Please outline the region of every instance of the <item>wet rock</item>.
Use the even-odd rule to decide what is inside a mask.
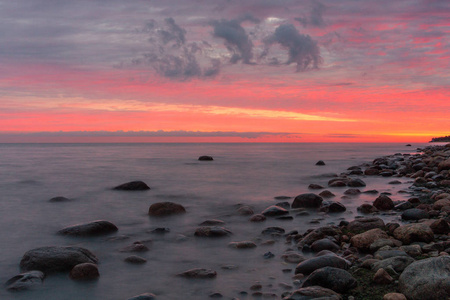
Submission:
[[[336,255],[332,254],[327,254],[321,256],[310,258],[298,264],[295,270],[295,274],[301,273],[307,275],[318,269],[326,267],[331,267],[343,269],[347,269],[351,266],[350,262]]]
[[[357,282],[350,273],[342,269],[338,268],[328,267],[323,267],[325,268],[318,269],[309,275],[307,279],[303,283],[302,287],[319,286],[330,289],[338,293],[344,293],[353,288],[357,286]]]
[[[142,264],[147,262],[147,260],[146,259],[139,256],[133,255],[126,257],[124,261],[128,263],[135,264]]]
[[[342,298],[339,294],[330,289],[318,286],[309,286],[311,287],[306,287],[298,289],[294,292],[290,293],[285,297],[282,299],[289,300],[308,300],[312,299],[335,300],[341,300]]]
[[[381,248],[386,246],[393,247],[398,247],[402,245],[403,244],[399,241],[394,239],[387,239],[381,238],[376,240],[370,245],[369,249],[373,252],[376,251]]]
[[[90,280],[98,278],[100,276],[97,265],[92,263],[83,263],[77,265],[73,267],[69,274],[71,279],[76,280]]]
[[[316,184],[311,184],[307,187],[310,189],[323,189],[324,187],[320,185]]]
[[[159,202],[151,205],[149,208],[148,214],[151,216],[167,216],[171,215],[182,214],[186,212],[185,208],[181,205],[176,203],[170,202]]]
[[[394,208],[395,210],[399,210],[403,211],[408,209],[413,208],[413,207],[412,203],[408,201],[405,201],[395,205]]]
[[[450,227],[448,223],[445,219],[439,219],[435,221],[430,225],[431,230],[436,234],[446,234],[450,233]]]
[[[395,185],[401,184],[401,181],[397,180],[393,180],[393,181],[388,182],[388,184]]]
[[[370,248],[371,244],[380,239],[388,239],[389,237],[384,231],[379,228],[375,228],[354,236],[351,238],[350,243],[355,247],[364,251],[366,251],[370,250]]]
[[[367,218],[359,218],[352,221],[347,225],[347,229],[350,231],[355,232],[364,232],[371,229],[378,228],[384,228],[385,224],[383,220],[377,217],[371,217]]]
[[[404,270],[399,279],[399,289],[409,300],[422,300],[420,299],[436,300],[447,299],[450,294],[450,256],[440,256],[442,257],[430,258],[417,261],[411,264]]]
[[[366,183],[360,179],[358,178],[356,179],[351,179],[347,184],[347,186],[352,187],[365,187],[366,185]]]
[[[265,229],[262,232],[263,235],[281,235],[285,233],[285,229],[280,227],[269,227]]]
[[[338,213],[346,211],[346,208],[342,203],[333,201],[326,201],[322,202],[322,207],[321,205],[320,211],[322,211],[330,213]]]
[[[275,218],[276,220],[289,221],[293,220],[293,216],[287,215],[283,215],[285,216],[279,216]]]
[[[68,202],[71,200],[67,198],[62,196],[56,196],[58,197],[54,197],[50,199],[49,198],[49,202]]]
[[[145,294],[141,294],[128,299],[129,300],[155,300],[156,298],[156,296],[154,294],[150,293],[143,293]]]
[[[96,264],[98,261],[97,257],[87,249],[79,247],[68,247],[51,246],[47,247],[42,247],[33,249],[26,252],[23,256],[20,263],[20,267],[22,271],[27,271],[38,270],[46,273],[64,271],[69,271],[76,265],[82,263],[92,263]]]
[[[364,172],[364,174],[370,176],[374,176],[379,175],[380,171],[379,169],[375,168],[367,168]]]
[[[100,220],[83,224],[79,224],[67,227],[57,232],[62,235],[79,236],[92,236],[105,234],[109,234],[117,231],[118,230],[117,226],[108,221]]]
[[[254,213],[253,209],[251,207],[247,206],[242,206],[237,209],[237,213],[240,215],[245,216],[253,215]]]
[[[422,255],[422,250],[420,246],[421,245],[404,245],[406,246],[402,246],[398,249],[403,251],[407,254],[412,257],[416,257]]]
[[[12,291],[19,291],[32,289],[37,287],[41,285],[43,282],[45,276],[43,272],[39,271],[30,271],[28,272],[22,273],[13,277],[6,282],[5,285],[7,290]]]
[[[203,226],[205,227],[200,227],[196,229],[194,235],[200,237],[222,237],[231,235],[231,231],[223,227],[213,226],[211,227],[207,226]]]
[[[316,241],[324,238],[328,236],[333,236],[337,235],[337,231],[333,228],[329,226],[324,226],[326,227],[321,227],[311,231],[305,236],[303,238],[299,243],[299,246],[310,245]]]
[[[314,252],[319,252],[323,250],[328,250],[334,252],[338,251],[340,248],[338,245],[329,239],[328,238],[324,238],[316,241],[311,245],[311,250]]]
[[[217,276],[217,272],[209,269],[199,268],[194,268],[196,269],[191,269],[186,271],[179,274],[177,275],[179,276],[187,278],[205,279],[208,278],[214,278]]]
[[[381,195],[373,202],[373,206],[377,208],[379,210],[384,211],[393,209],[395,205],[394,204],[391,198],[390,198],[386,195]]]
[[[260,214],[255,214],[257,215],[253,215],[250,219],[251,222],[262,222],[266,220],[266,217],[264,215]]]
[[[264,210],[261,214],[262,214],[267,217],[268,216],[276,216],[285,215],[289,213],[287,210],[281,207],[276,205],[272,205]]]
[[[280,257],[286,262],[289,263],[297,264],[305,260],[305,257],[297,252],[290,251],[285,253]]]
[[[336,195],[331,192],[327,190],[322,191],[320,194],[319,192],[319,196],[323,197],[324,198],[329,198],[336,197],[334,196]]]
[[[397,257],[393,257],[381,260],[372,264],[372,270],[376,271],[380,269],[381,268],[385,269],[385,270],[391,267],[396,271],[394,272],[401,273],[409,265],[415,261],[414,259],[408,256],[395,256]]]
[[[333,179],[328,182],[328,186],[331,187],[346,187],[347,185],[347,181],[345,180],[339,179],[337,180]]]
[[[404,211],[401,216],[403,220],[414,220],[427,219],[429,218],[429,214],[425,211],[421,209],[413,208],[412,208]]]
[[[204,155],[206,156],[201,156],[197,159],[200,161],[212,161],[214,160],[213,157],[209,156]]]
[[[137,241],[132,244],[121,249],[120,248],[120,252],[145,252],[149,250],[149,249],[146,245],[139,241]]]
[[[245,249],[254,248],[258,246],[253,242],[249,241],[241,241],[239,242],[232,242],[228,244],[229,247],[239,249]]]
[[[265,259],[269,259],[275,257],[275,256],[272,252],[268,251],[269,252],[264,253],[263,258]]]
[[[355,196],[361,194],[361,191],[359,189],[353,188],[351,189],[349,189],[344,192],[345,195]]]
[[[373,277],[373,282],[377,283],[378,284],[389,284],[393,282],[394,280],[389,274],[387,271],[382,268],[381,268],[377,270]]]
[[[378,208],[377,210],[373,205],[369,204],[365,203],[367,204],[362,204],[361,206],[357,207],[357,210],[364,214],[370,214],[376,212],[378,212]]]
[[[307,193],[299,195],[294,199],[294,200],[291,206],[293,208],[316,208],[320,207],[323,200],[323,198],[313,193]]]
[[[120,185],[113,188],[115,190],[134,191],[136,191],[149,190],[150,188],[147,184],[142,181],[132,181]]]
[[[170,228],[164,227],[159,227],[157,228],[156,228],[150,231],[149,232],[153,234],[165,234],[170,232]]]
[[[210,226],[223,225],[225,222],[221,220],[213,219],[209,219],[199,224],[199,226]]]
[[[273,198],[276,200],[287,200],[293,198],[289,196],[277,196]]]
[[[405,244],[410,244],[414,242],[423,242],[428,243],[434,241],[434,236],[433,232],[429,226],[425,224],[419,223],[414,224],[409,224],[401,226],[394,230],[393,234],[395,238],[401,241]]]
[[[326,165],[325,164],[325,162],[321,160],[318,161],[318,163],[317,161],[315,165],[320,166]]]

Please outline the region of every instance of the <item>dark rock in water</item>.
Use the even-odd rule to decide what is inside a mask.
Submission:
[[[22,258],[20,264],[21,271],[27,271],[38,270],[46,273],[62,271],[69,271],[76,265],[82,263],[92,263],[96,264],[98,261],[97,257],[87,249],[78,247],[64,247],[52,246],[46,247],[36,248],[26,252]]]
[[[260,214],[255,214],[257,215],[253,215],[250,219],[251,222],[262,222],[266,220],[266,217],[264,215]]]
[[[346,208],[342,203],[333,201],[323,201],[322,204],[321,208],[320,206],[320,211],[324,212],[333,213],[337,213],[346,211]]]
[[[401,181],[397,180],[393,180],[393,181],[388,182],[388,184],[395,185],[401,184]]]
[[[279,216],[274,219],[279,220],[286,221],[293,220],[293,216],[287,215],[283,215],[285,216]]]
[[[315,165],[321,166],[325,165],[325,162],[321,160],[319,160]]]
[[[275,205],[281,207],[287,210],[290,209],[290,203],[286,201],[284,202],[280,202]]]
[[[19,291],[32,289],[42,284],[45,276],[43,272],[39,271],[28,271],[30,272],[22,273],[20,274],[15,276],[8,280],[5,284],[7,290],[12,291]]]
[[[419,223],[415,223],[413,224],[409,224],[401,226],[394,230],[393,234],[395,238],[401,241],[405,244],[410,244],[414,242],[422,242],[429,243],[434,241],[434,234],[429,225]]]
[[[92,263],[83,263],[77,265],[73,267],[69,274],[71,279],[76,280],[90,280],[98,278],[100,276],[97,265]]]
[[[238,242],[232,242],[228,244],[229,247],[237,249],[248,249],[257,247],[257,246],[254,242],[248,241],[242,241]]]
[[[401,211],[406,210],[412,208],[413,206],[409,201],[405,201],[400,203],[396,205],[395,205],[394,209],[397,210],[403,210]]]
[[[311,184],[307,187],[310,189],[323,189],[324,187],[320,185],[316,184]]]
[[[273,198],[276,200],[287,200],[293,198],[289,196],[277,196]]]
[[[338,251],[340,248],[338,245],[329,239],[328,238],[324,238],[316,241],[311,245],[311,250],[314,252],[319,252],[323,250],[328,250],[334,252]]]
[[[363,232],[376,228],[384,228],[385,224],[383,220],[377,217],[370,217],[368,218],[359,218],[352,221],[347,225],[347,229],[350,231],[355,232]]]
[[[411,144],[406,144],[405,146],[409,147],[413,146]]]
[[[412,208],[404,211],[401,216],[403,220],[414,220],[427,219],[429,218],[429,214],[425,211],[421,209]]]
[[[323,197],[324,198],[329,198],[336,197],[334,196],[336,195],[331,192],[327,190],[322,191],[320,194],[319,192],[319,196]]]
[[[439,300],[448,299],[450,292],[450,256],[439,256],[441,257],[430,258],[417,261],[409,265],[400,276],[399,281],[399,289],[409,300],[420,300],[424,299],[431,300]]]
[[[268,227],[262,231],[262,234],[267,235],[271,235],[273,234],[280,235],[285,233],[285,229],[284,229],[280,227]]]
[[[58,197],[54,197],[50,199],[49,198],[49,202],[68,202],[71,200],[67,198],[62,196],[56,196]]]
[[[359,189],[353,188],[351,189],[349,189],[344,192],[345,195],[349,195],[353,196],[361,194],[361,191]]]
[[[221,225],[225,224],[225,222],[221,220],[213,219],[209,219],[199,224],[199,226],[210,226]]]
[[[181,273],[177,275],[179,276],[189,278],[205,279],[206,278],[215,278],[217,275],[216,271],[215,271],[208,269],[201,268],[197,268],[195,269],[191,269]]]
[[[379,211],[373,205],[369,204],[362,204],[361,206],[357,207],[357,210],[364,214],[369,214]]]
[[[67,227],[58,231],[59,234],[75,236],[92,236],[105,234],[109,234],[117,231],[118,230],[117,226],[107,221],[101,220],[97,220],[99,221],[95,221],[83,224],[79,224]]]
[[[209,156],[201,156],[197,159],[200,161],[212,161],[214,160],[213,157]]]
[[[370,176],[374,176],[379,175],[380,171],[379,169],[375,168],[367,168],[364,172],[364,174]]]
[[[376,190],[366,190],[368,191],[364,191],[363,193],[368,194],[376,194],[380,193]]]
[[[150,231],[150,233],[157,234],[165,234],[170,232],[170,228],[164,227],[159,227],[157,228],[156,228]]]
[[[147,262],[147,260],[146,259],[136,255],[132,255],[130,256],[126,257],[124,261],[128,263],[137,264],[142,264]]]
[[[375,271],[379,270],[380,268],[387,269],[389,266],[393,268],[395,272],[400,273],[409,265],[415,261],[412,257],[408,256],[395,256],[397,257],[393,257],[381,260],[372,264],[372,270]]]
[[[331,187],[346,187],[347,185],[346,181],[342,180],[331,180],[330,182],[329,180],[328,186]]]
[[[331,267],[343,269],[347,269],[351,266],[350,262],[336,255],[332,254],[327,254],[321,256],[310,258],[298,264],[295,270],[295,274],[301,273],[307,275],[318,269],[326,267]]]
[[[253,209],[250,207],[245,205],[243,206],[242,206],[237,209],[237,213],[240,215],[245,216],[253,215],[254,213]]]
[[[390,210],[394,208],[395,205],[394,204],[391,198],[383,194],[382,194],[373,202],[373,206],[382,211]]]
[[[149,249],[146,245],[139,241],[137,241],[132,244],[121,249],[120,248],[120,252],[144,252],[149,250]]]
[[[313,193],[304,193],[306,194],[301,194],[296,197],[295,198],[291,206],[293,208],[317,208],[321,206],[323,199],[323,198]]]
[[[214,227],[205,226],[203,227],[197,228],[194,234],[195,236],[202,237],[220,237],[227,236],[231,234],[231,231],[230,231],[223,227],[213,226]]]
[[[128,299],[129,300],[155,300],[156,298],[156,296],[154,294],[150,293],[143,293],[145,294],[138,295]]]
[[[262,214],[265,216],[276,216],[285,215],[289,213],[287,210],[281,207],[274,205],[272,205],[264,210],[261,214]]]
[[[303,283],[302,287],[319,286],[330,289],[338,293],[343,293],[357,286],[357,282],[350,273],[342,269],[338,268],[328,267],[323,267],[325,268],[318,269],[309,275],[307,279]]]
[[[282,299],[289,300],[310,300],[314,299],[327,300],[341,300],[342,298],[339,294],[330,289],[325,288],[320,286],[309,286],[311,287],[306,287],[298,289],[295,291],[289,294],[285,297]]]
[[[136,191],[149,190],[150,188],[147,184],[142,181],[130,181],[132,182],[125,183],[120,185],[113,188],[115,190]]]
[[[151,205],[149,208],[148,214],[151,216],[166,216],[178,214],[182,214],[186,212],[185,208],[181,205],[176,203],[170,202],[159,202]]]
[[[270,252],[266,252],[263,256],[265,259],[269,259],[275,257],[275,256],[272,252],[268,251]]]
[[[347,184],[347,186],[352,187],[365,187],[366,185],[366,183],[360,179],[351,179]]]

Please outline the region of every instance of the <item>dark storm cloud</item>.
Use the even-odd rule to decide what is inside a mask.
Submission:
[[[216,37],[221,38],[225,40],[225,45],[232,54],[230,61],[232,63],[236,63],[242,59],[243,63],[250,64],[253,57],[253,44],[245,30],[241,25],[242,20],[221,20],[219,21],[214,21],[210,24],[214,27],[213,36]]]
[[[278,27],[273,34],[267,37],[264,41],[266,48],[262,55],[263,57],[268,54],[270,46],[274,44],[279,44],[288,50],[288,60],[284,63],[287,64],[296,63],[296,70],[297,72],[306,70],[312,68],[318,68],[322,61],[319,48],[316,42],[308,35],[300,34],[296,28],[291,24],[283,24]]]
[[[304,27],[310,26],[315,27],[324,27],[325,23],[323,19],[323,14],[326,9],[325,5],[317,1],[312,1],[312,5],[311,9],[310,14],[309,16],[295,18],[295,21],[296,20],[301,23]]]

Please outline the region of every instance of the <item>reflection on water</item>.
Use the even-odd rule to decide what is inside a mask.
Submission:
[[[401,152],[410,152],[412,148],[399,144],[81,144],[34,144],[24,145],[2,144],[0,148],[0,209],[0,241],[2,248],[0,279],[4,282],[19,272],[18,265],[23,253],[33,248],[51,245],[75,245],[88,248],[100,258],[100,279],[93,282],[73,282],[65,273],[46,277],[43,287],[30,292],[12,293],[0,290],[0,299],[126,299],[145,292],[157,294],[159,299],[202,299],[214,292],[219,292],[228,298],[241,297],[240,293],[258,281],[263,285],[263,292],[281,293],[280,283],[292,284],[292,273],[282,269],[293,269],[295,265],[285,264],[280,258],[283,252],[292,247],[282,238],[270,245],[263,243],[271,238],[260,234],[263,229],[270,226],[278,226],[303,233],[309,228],[339,223],[343,219],[352,220],[357,214],[356,207],[365,202],[372,202],[377,195],[363,194],[352,197],[341,198],[346,188],[329,188],[347,208],[346,213],[330,215],[310,211],[308,215],[295,215],[292,221],[269,219],[262,223],[251,223],[248,216],[237,215],[236,208],[238,204],[248,205],[257,213],[278,201],[293,201],[273,199],[277,196],[294,196],[307,192],[310,182],[326,186],[331,173],[339,173],[351,166],[372,161],[375,157]],[[109,220],[119,227],[116,240],[107,237],[73,238],[56,235],[57,230],[67,226],[99,219]],[[233,232],[232,236],[217,239],[197,238],[193,234],[199,223],[208,219],[219,219],[225,222],[224,226]],[[405,178],[400,185],[386,185],[390,179],[366,176],[367,187],[361,189],[392,193],[395,201],[405,199],[408,195],[397,192],[410,186]],[[186,207],[187,214],[164,218],[152,218],[147,215],[150,204],[161,201],[174,201]],[[137,254],[147,259],[147,263],[140,265],[127,264],[122,260],[129,255],[118,250],[136,241],[151,240],[150,251]],[[176,277],[177,273],[197,267],[217,270],[217,278],[210,280],[192,280]],[[113,191],[111,187],[133,180],[144,180],[152,189],[141,192]],[[252,249],[233,249],[227,246],[230,241],[254,241],[258,246]],[[47,201],[56,196],[66,196],[71,201],[55,203]],[[200,155],[212,155],[215,161],[206,162],[196,160]],[[170,228],[165,234],[152,233],[153,228]],[[276,256],[267,260],[262,256],[269,251]],[[317,160],[325,160],[326,166],[315,166]],[[382,216],[398,221],[398,216]]]

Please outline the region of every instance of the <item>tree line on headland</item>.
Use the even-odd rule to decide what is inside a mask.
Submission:
[[[432,138],[430,142],[450,142],[450,136],[446,136],[442,137],[438,137]]]

